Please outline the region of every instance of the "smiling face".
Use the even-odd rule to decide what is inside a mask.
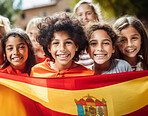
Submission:
[[[36,39],[38,32],[38,28],[36,26],[32,26],[32,28],[31,26],[29,30],[28,28],[28,33],[27,33],[32,43],[34,49],[42,49],[42,48],[36,40]]]
[[[82,4],[76,9],[76,13],[78,17],[78,18],[82,23],[82,24],[86,25],[88,22],[97,20],[97,16],[92,9],[92,7],[87,4]]]
[[[105,65],[109,65],[110,63],[110,59],[112,55],[112,53],[116,52],[115,51],[114,48],[112,44],[112,41],[110,37],[107,33],[107,32],[101,29],[94,31],[91,36],[89,42],[88,53],[89,51],[90,56],[95,62],[96,64]]]
[[[12,37],[14,36],[9,36],[7,41],[6,44],[5,48],[7,60],[9,61],[11,66],[15,69],[22,70],[25,68],[25,64],[28,57],[28,47],[24,40],[22,39],[18,36]]]
[[[71,66],[73,57],[75,56],[75,52],[79,49],[78,48],[75,44],[74,42],[68,34],[64,31],[57,31],[59,32],[55,32],[50,45],[48,46],[48,50],[51,54],[55,61],[55,65],[58,67],[59,65],[60,67],[63,66],[69,68]]]
[[[119,46],[118,46],[120,51],[121,51],[122,54],[124,59],[126,60],[127,59],[129,60],[131,58],[136,58],[139,51],[140,51],[141,45],[141,37],[137,30],[133,27],[131,26],[129,26],[125,28],[121,31],[121,38],[119,40]]]

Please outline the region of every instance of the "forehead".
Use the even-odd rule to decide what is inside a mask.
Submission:
[[[140,34],[136,28],[135,27],[128,25],[130,26],[128,26],[121,30],[121,34],[125,34],[125,35],[129,34],[133,35],[131,34],[136,34],[140,35]]]
[[[15,36],[9,36],[7,41],[6,44],[12,44],[25,43],[25,44],[27,43],[23,40],[25,39],[23,39],[18,36],[13,37]]]
[[[69,34],[65,31],[57,31],[56,33],[55,31],[52,39],[54,40],[55,39],[67,39],[71,38]]]
[[[90,40],[95,39],[96,40],[100,40],[98,41],[102,40],[100,41],[104,40],[108,40],[112,41],[111,37],[108,35],[106,31],[102,29],[97,29],[99,30],[95,30],[91,35]]]
[[[91,6],[88,5],[90,4],[82,4],[76,9],[76,13],[89,11],[93,11]]]

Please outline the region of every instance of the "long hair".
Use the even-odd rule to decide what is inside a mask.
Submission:
[[[117,30],[116,31],[119,33],[125,28],[129,26],[131,26],[135,28],[141,36],[141,42],[142,40],[141,48],[137,55],[142,55],[143,59],[142,57],[142,66],[144,70],[148,70],[148,36],[145,28],[143,24],[139,19],[134,16],[130,16],[126,15],[121,17],[114,23],[113,27]],[[122,55],[120,51],[119,50],[119,55],[121,56],[118,56],[122,58]]]
[[[11,36],[15,37],[18,36],[22,39],[24,40],[28,47],[28,58],[26,62],[26,71],[25,72],[29,74],[30,74],[31,68],[36,64],[36,60],[34,59],[36,59],[34,53],[31,42],[28,36],[22,29],[18,28],[15,28],[11,30],[4,38],[2,42],[4,43],[2,44],[3,46],[4,53],[6,54],[6,49],[5,51],[6,43],[7,42],[9,37]],[[7,58],[5,54],[5,59],[4,64],[2,68],[4,68],[8,66],[9,64],[10,66],[10,63],[7,59]]]

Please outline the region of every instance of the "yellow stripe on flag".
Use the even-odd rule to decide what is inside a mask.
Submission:
[[[148,103],[148,76],[147,76],[145,77],[144,77],[128,81],[117,84],[99,88],[82,90],[67,90],[57,89],[42,87],[25,83],[4,79],[0,79],[0,84],[6,85],[6,86],[11,88],[24,95],[36,101],[37,101],[48,108],[52,110],[60,112],[74,115],[78,115],[77,107],[74,99],[79,100],[85,96],[86,96],[90,95],[99,100],[105,99],[107,106],[107,108],[108,116],[119,116],[131,113],[147,105]]]

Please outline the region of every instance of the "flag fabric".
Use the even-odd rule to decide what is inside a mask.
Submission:
[[[141,71],[129,72],[113,74],[101,75],[77,77],[53,78],[48,79],[46,78],[26,77],[22,76],[14,75],[4,73],[0,73],[0,116],[31,116],[79,116],[138,116],[148,116],[148,70],[144,70],[146,71]]]

